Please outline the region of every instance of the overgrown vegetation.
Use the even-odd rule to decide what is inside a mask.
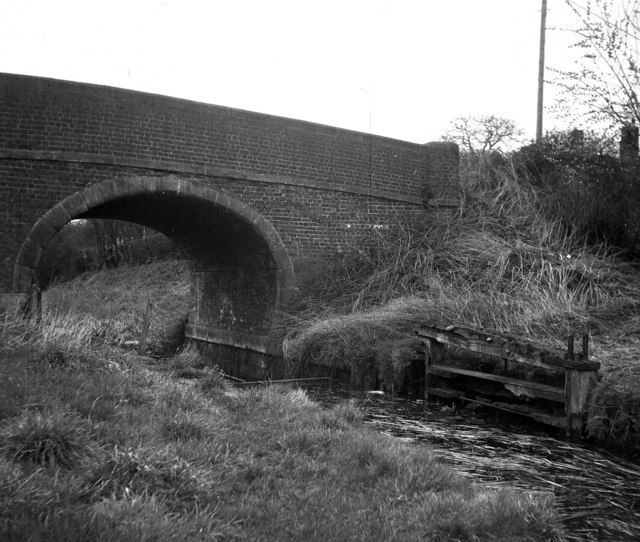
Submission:
[[[181,278],[181,264],[105,271],[51,289],[45,293],[45,309],[39,325],[16,324],[8,318],[2,328],[4,349],[0,350],[0,540],[28,541],[277,540],[553,540],[561,537],[551,495],[504,489],[487,491],[439,464],[428,448],[412,446],[366,429],[360,423],[362,412],[353,402],[324,410],[300,390],[278,387],[263,387],[242,391],[232,390],[219,372],[191,349],[182,349],[162,363],[120,349],[138,321],[129,316],[140,305],[129,286],[142,273],[149,284]],[[67,292],[84,295],[92,290],[94,299],[81,301]],[[155,296],[157,302],[174,295],[166,288]],[[123,277],[119,290],[109,285],[119,272]],[[108,333],[95,333],[105,321]],[[90,317],[89,307],[98,310]]]
[[[385,382],[380,373],[395,374],[403,363],[388,354],[407,345],[417,324],[434,319],[505,331],[561,347],[570,333],[590,333],[594,342],[595,356],[602,364],[603,381],[592,399],[589,435],[607,445],[628,446],[640,429],[638,414],[640,371],[634,358],[639,344],[640,286],[635,263],[638,234],[636,212],[640,199],[640,192],[614,157],[592,153],[594,142],[588,138],[580,144],[570,141],[576,134],[551,134],[544,145],[524,149],[511,155],[478,153],[464,156],[461,175],[462,200],[460,208],[449,214],[432,212],[427,220],[416,223],[399,222],[388,230],[374,230],[367,246],[355,247],[307,280],[296,317],[291,319],[284,342],[286,356],[297,363],[311,362],[352,371],[360,379],[364,367],[369,382]]]
[[[640,219],[636,210],[640,199],[640,185],[637,181],[640,162],[630,163],[619,160],[613,142],[606,137],[575,130],[570,132],[555,132],[548,134],[541,144],[524,147],[514,154],[513,159],[518,168],[518,178],[524,178],[535,186],[539,201],[538,207],[548,220],[560,221],[571,238],[584,239],[591,246],[604,245],[610,250],[618,250],[632,256],[640,255]]]

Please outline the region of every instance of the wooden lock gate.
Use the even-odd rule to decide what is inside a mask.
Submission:
[[[429,323],[421,326],[415,333],[425,346],[425,399],[432,395],[448,398],[453,398],[525,416],[545,424],[564,429],[570,438],[580,437],[586,416],[589,396],[598,379],[599,362],[589,361],[588,346],[588,335],[582,336],[582,352],[574,352],[574,336],[568,337],[567,351],[550,348],[538,343],[502,333],[475,329],[455,324]],[[488,367],[470,369],[461,366],[465,352],[470,353],[481,365],[483,360]],[[556,383],[542,383],[536,372],[541,372]]]

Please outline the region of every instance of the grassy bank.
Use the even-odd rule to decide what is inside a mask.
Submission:
[[[297,312],[289,321],[284,342],[287,358],[296,364],[312,363],[354,371],[359,379],[382,382],[388,388],[398,388],[412,354],[409,348],[414,329],[422,322],[433,319],[503,331],[560,347],[566,344],[566,335],[588,333],[592,341],[592,356],[602,364],[601,380],[591,400],[587,432],[598,443],[635,453],[640,452],[640,349],[640,282],[637,263],[623,258],[604,244],[591,244],[548,206],[554,195],[527,180],[514,161],[504,157],[479,156],[465,162],[462,174],[462,202],[459,208],[447,214],[431,210],[422,222],[399,222],[388,230],[373,230],[368,246],[353,247],[307,280]]]
[[[125,351],[121,346],[138,336],[143,302],[149,293],[135,287],[181,281],[184,274],[180,264],[127,268],[84,277],[45,292],[45,311],[38,327],[4,316],[0,362],[0,540],[67,541],[213,540],[218,539],[279,540],[548,540],[560,538],[551,496],[507,489],[488,491],[440,465],[427,448],[411,446],[368,430],[360,424],[360,411],[351,403],[325,411],[299,390],[271,387],[238,392],[228,387],[217,371],[188,349],[160,362]],[[153,294],[158,306],[179,306],[180,288],[161,288]],[[154,327],[171,329],[180,323],[159,309]],[[160,332],[151,336],[151,350],[168,348]]]

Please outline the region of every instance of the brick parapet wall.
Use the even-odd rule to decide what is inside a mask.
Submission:
[[[301,121],[115,88],[0,73],[0,155],[8,156],[10,152],[69,153],[79,156],[98,156],[102,162],[110,159],[168,163],[205,169],[229,170],[292,178],[319,183],[326,188],[380,191],[402,197],[422,198],[424,184],[428,183],[437,197],[445,197],[456,176],[440,164],[451,159],[451,144],[417,144]]]

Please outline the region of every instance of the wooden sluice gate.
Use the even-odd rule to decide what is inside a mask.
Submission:
[[[568,338],[566,351],[550,348],[542,344],[502,333],[471,328],[459,325],[429,323],[422,326],[415,332],[424,346],[425,374],[424,399],[435,396],[459,400],[526,416],[538,422],[564,429],[568,437],[575,438],[581,435],[587,412],[589,396],[598,379],[599,362],[589,360],[587,335],[582,336],[581,352],[574,351],[574,336]]]

